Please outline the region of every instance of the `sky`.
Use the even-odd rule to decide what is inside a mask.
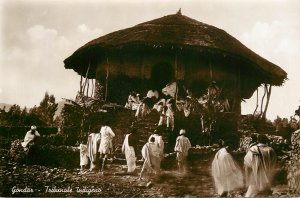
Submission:
[[[300,104],[300,70],[297,66],[300,62],[300,1],[296,0],[162,0],[112,0],[108,1],[98,0],[1,0],[0,6],[0,103],[17,104],[23,107],[32,107],[39,104],[46,91],[55,96],[57,101],[66,98],[74,99],[79,87],[80,76],[72,70],[64,68],[63,60],[69,56],[77,49],[89,41],[114,31],[134,26],[140,23],[167,15],[176,13],[181,8],[182,14],[189,17],[222,29],[236,38],[256,53],[284,69],[288,74],[288,80],[280,87],[273,87],[269,106],[266,118],[273,120],[277,116],[290,118]],[[252,98],[242,103],[242,114],[252,113],[256,107],[256,93]],[[263,94],[263,90],[259,88],[259,96]]]

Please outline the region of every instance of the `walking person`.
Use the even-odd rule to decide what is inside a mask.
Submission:
[[[155,139],[155,145],[156,143],[159,150],[159,159],[158,166],[159,164],[158,170],[160,170],[161,162],[163,160],[164,156],[164,142],[161,135],[160,134],[160,130],[162,129],[158,129],[154,131],[154,134],[153,134],[149,137],[148,142],[150,142],[150,140],[153,136]]]
[[[167,118],[166,114],[168,107],[166,106],[161,106],[159,113],[160,114],[160,118],[158,124],[158,126],[161,126],[166,125],[167,127]]]
[[[255,133],[251,135],[251,141],[249,143],[248,149],[249,149],[253,146],[254,146],[258,144],[257,139],[257,133],[256,135]]]
[[[176,144],[174,149],[177,155],[177,158],[176,156],[179,171],[185,173],[187,170],[187,160],[188,152],[191,147],[191,144],[189,140],[185,135],[186,132],[185,129],[181,129],[179,134],[181,135],[176,138]]]
[[[257,139],[258,139],[258,144],[251,147],[247,153],[244,159],[245,172],[247,185],[248,188],[245,197],[266,196],[271,196],[271,190],[270,190],[275,172],[276,162],[277,159],[275,151],[270,147],[267,144],[269,141],[266,135],[260,134]]]
[[[80,170],[83,171],[86,167],[88,164],[88,149],[87,145],[84,144],[82,140],[81,142],[78,148],[79,148],[80,152]]]
[[[105,122],[104,126],[101,127],[100,134],[101,139],[100,140],[99,152],[100,154],[100,159],[102,159],[102,165],[101,172],[103,172],[105,165],[106,162],[109,155],[112,154],[113,146],[112,141],[115,136],[114,132],[112,130],[108,125],[108,122]]]
[[[244,186],[243,183],[243,176],[241,168],[238,165],[230,153],[234,148],[234,143],[231,141],[226,140],[228,141],[219,140],[219,144],[221,148],[215,155],[214,159],[212,163],[212,174],[217,193],[219,196],[224,197],[228,196],[228,193],[241,188]]]
[[[172,131],[174,130],[174,112],[172,106],[172,104],[167,104],[167,109],[165,113],[166,119],[167,128]]]
[[[144,160],[140,175],[140,179],[142,179],[144,173],[146,172],[151,175],[153,174],[157,174],[159,172],[160,166],[160,150],[158,146],[155,142],[155,137],[151,137],[149,141],[143,146],[142,151],[142,156]]]
[[[126,160],[128,168],[128,173],[132,173],[135,171],[136,167],[136,160],[135,149],[137,140],[135,136],[136,130],[134,127],[130,132],[129,134],[126,134],[123,144],[122,149],[122,153],[126,154],[125,155]]]
[[[88,157],[90,161],[90,171],[94,171],[97,167],[97,161],[99,156],[97,156],[97,152],[99,148],[101,138],[99,133],[90,133],[88,137],[87,147]]]

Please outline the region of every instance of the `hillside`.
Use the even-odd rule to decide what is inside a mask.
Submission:
[[[64,106],[67,102],[63,101],[59,101],[58,104],[57,111],[55,113],[54,118],[58,116],[58,114],[59,116]],[[5,111],[8,112],[9,110],[13,105],[14,104],[0,103],[0,109],[3,109],[5,106]],[[20,108],[25,108],[23,107],[22,107]],[[28,110],[30,109],[29,107]]]
[[[5,103],[0,103],[0,109],[3,109],[5,106],[5,110],[7,113],[12,105],[13,107],[13,105]]]

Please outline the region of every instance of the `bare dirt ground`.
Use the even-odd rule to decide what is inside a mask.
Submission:
[[[28,197],[32,196],[41,197],[58,197],[65,196],[84,197],[88,196],[107,197],[216,197],[216,195],[210,169],[213,155],[203,155],[199,158],[191,158],[189,161],[189,170],[187,174],[179,174],[176,169],[175,157],[163,161],[162,166],[163,170],[160,174],[148,179],[139,180],[139,174],[141,167],[141,162],[138,163],[138,167],[134,175],[124,175],[120,176],[115,174],[126,170],[125,162],[116,160],[109,164],[103,174],[96,172],[86,172],[83,174],[79,169],[79,152],[63,152],[56,147],[53,153],[51,149],[45,150],[41,150],[38,157],[40,165],[34,164],[18,164],[9,160],[7,153],[11,142],[7,142],[0,151],[0,197]],[[132,121],[132,119],[127,112],[121,112],[114,123],[114,128],[117,135],[116,141],[119,148],[126,132]],[[155,127],[156,120],[157,115],[153,115],[153,119],[137,123],[140,135],[140,144],[136,150],[141,150],[141,146],[145,143]],[[298,196],[289,194],[286,182],[279,182],[273,189],[273,197],[296,197]],[[242,189],[240,192],[232,193],[231,197],[243,197],[246,189]],[[238,160],[242,166],[243,154]],[[124,158],[124,155],[120,154],[116,157]],[[138,156],[139,160],[142,157]]]
[[[74,169],[52,168],[36,165],[22,165],[10,162],[2,156],[0,169],[1,179],[1,196],[6,197],[11,196],[15,197],[44,196],[50,197],[71,196],[79,197],[80,196],[120,197],[216,197],[212,178],[210,172],[211,157],[193,160],[189,164],[189,172],[186,174],[179,174],[174,167],[163,171],[158,175],[151,178],[145,178],[139,181],[139,174],[141,166],[139,165],[136,171],[133,175],[124,175],[120,176],[114,174],[126,171],[126,166],[118,164],[109,164],[103,174],[99,172],[80,171],[79,169]],[[278,185],[273,188],[273,197],[296,197],[288,193],[288,189],[286,185]],[[244,190],[231,194],[232,197],[243,197]],[[168,163],[176,162],[171,160]]]

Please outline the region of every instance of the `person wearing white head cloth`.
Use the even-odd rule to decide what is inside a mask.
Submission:
[[[277,158],[275,151],[270,147],[267,144],[269,141],[266,135],[260,134],[258,137],[258,144],[251,147],[244,158],[244,162],[246,179],[248,188],[245,197],[267,196],[271,196],[271,187],[274,176],[276,172],[276,168]]]
[[[40,136],[40,135],[36,129],[37,129],[37,127],[33,125],[33,127],[32,125],[30,131],[27,132],[24,138],[24,140],[21,144],[24,148],[25,152],[28,148],[28,145],[34,141],[35,137]]]
[[[152,173],[157,174],[160,170],[160,150],[158,146],[155,142],[155,137],[151,137],[149,141],[143,146],[142,151],[142,156],[144,160],[144,165],[143,163],[142,169],[140,175],[140,179],[141,179],[144,172]]]
[[[148,142],[150,142],[150,140],[153,136],[155,139],[155,144],[157,144],[159,151],[160,155],[158,156],[160,157],[159,160],[159,168],[160,170],[160,166],[162,159],[163,161],[164,153],[164,142],[161,135],[159,135],[160,131],[159,130],[155,130],[154,133],[155,134],[153,134],[149,137]]]
[[[126,134],[123,144],[122,149],[122,153],[126,154],[125,155],[126,160],[128,168],[128,173],[133,173],[136,168],[136,159],[135,152],[134,148],[136,139],[134,136],[135,136],[136,129],[131,129],[130,133],[128,134]]]
[[[177,159],[178,167],[180,172],[186,172],[187,158],[189,149],[191,148],[191,144],[188,138],[184,136],[186,132],[185,129],[181,129],[179,134],[181,135],[176,139],[176,144],[174,149],[177,155]]]

